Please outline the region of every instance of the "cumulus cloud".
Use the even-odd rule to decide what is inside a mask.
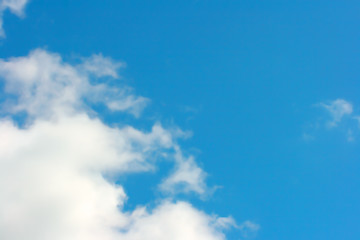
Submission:
[[[9,10],[14,14],[20,17],[23,17],[25,7],[28,1],[29,0],[0,0],[0,37],[5,37],[5,33],[3,29],[3,16],[4,12],[8,9]]]
[[[17,96],[16,102],[7,102],[7,109],[14,113],[24,111],[34,117],[47,117],[65,113],[68,114],[75,113],[84,107],[84,100],[92,102],[102,102],[113,110],[122,111],[127,111],[138,116],[145,105],[145,98],[133,95],[130,90],[116,88],[107,86],[103,83],[91,82],[93,77],[107,77],[117,79],[117,71],[122,65],[115,62],[108,58],[104,58],[100,55],[93,56],[88,59],[84,59],[83,63],[76,65],[71,65],[62,61],[61,57],[57,54],[47,52],[41,49],[38,49],[31,52],[29,56],[13,58],[6,60],[0,60],[0,75],[4,77],[6,84],[5,92]]]
[[[160,188],[172,194],[179,192],[204,194],[207,188],[205,181],[206,174],[196,163],[193,157],[185,157],[177,143],[178,132],[166,129],[156,122],[149,131],[142,131],[130,126],[119,128],[108,126],[95,115],[90,113],[88,102],[101,102],[110,108],[114,102],[127,106],[114,109],[131,112],[142,99],[128,90],[117,89],[100,82],[99,78],[117,78],[117,69],[123,65],[100,55],[95,55],[79,64],[65,63],[59,55],[39,49],[24,57],[18,57],[0,61],[0,76],[5,84],[4,91],[8,100],[2,106],[3,116],[0,120],[0,239],[15,240],[31,239],[38,240],[99,240],[146,240],[161,239],[216,240],[225,239],[224,230],[232,226],[240,228],[231,217],[219,217],[199,211],[189,203],[178,201],[162,200],[153,210],[140,206],[133,211],[123,211],[127,196],[124,188],[105,177],[137,172],[152,171],[160,157],[172,160],[176,166],[173,173],[161,183]],[[25,124],[19,124],[12,115],[20,112],[25,113],[26,117]],[[248,228],[256,229],[252,225],[246,224]],[[133,101],[127,102],[130,97]]]
[[[221,229],[213,227],[211,217],[182,202],[163,203],[150,213],[144,207],[132,213],[121,211],[127,197],[123,188],[110,182],[103,177],[104,173],[115,173],[120,174],[125,172],[144,171],[151,169],[151,153],[171,146],[171,140],[160,126],[155,126],[151,132],[144,133],[129,127],[122,129],[109,128],[97,119],[90,119],[85,113],[71,117],[65,116],[53,122],[39,120],[26,129],[20,129],[9,120],[2,120],[0,126],[0,144],[1,173],[0,189],[1,193],[0,206],[0,239],[80,239],[184,239],[224,239]]]
[[[166,202],[150,213],[143,208],[137,209],[133,214],[135,221],[131,223],[131,226],[123,239],[130,240],[141,240],[139,239],[150,240],[157,239],[162,240],[166,240],[170,239],[179,240],[187,239],[192,240],[208,240],[225,239],[225,235],[220,230],[229,227],[231,223],[227,222],[225,226],[219,226],[218,221],[222,219],[215,216],[210,216],[193,208],[190,204],[183,202],[172,203]]]
[[[325,103],[320,103],[320,107],[321,106],[329,112],[332,118],[328,123],[329,128],[330,127],[334,127],[337,126],[338,123],[340,123],[344,116],[349,115],[351,115],[353,111],[353,107],[351,103],[343,99],[337,99],[327,104]]]

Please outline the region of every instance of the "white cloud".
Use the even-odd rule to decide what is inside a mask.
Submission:
[[[64,116],[55,121],[39,120],[26,129],[20,129],[10,121],[2,120],[0,126],[0,180],[0,239],[14,240],[19,239],[90,239],[224,239],[220,228],[214,228],[210,223],[209,216],[184,203],[162,203],[151,214],[143,210],[141,215],[138,211],[132,213],[122,212],[121,208],[125,203],[126,195],[122,187],[114,185],[103,177],[103,173],[117,173],[149,170],[152,166],[151,154],[162,149],[171,146],[171,139],[160,126],[155,126],[151,132],[143,133],[131,127],[120,129],[109,128],[97,119],[92,119],[83,113],[72,117]]]
[[[187,193],[194,192],[198,194],[202,195],[206,194],[207,189],[208,190],[205,182],[206,174],[200,167],[198,167],[192,156],[187,158],[183,156],[180,149],[176,146],[176,153],[175,157],[176,163],[176,167],[173,173],[169,177],[164,180],[160,186],[161,190],[169,193],[174,194],[178,192],[183,192]]]
[[[128,111],[134,115],[134,116],[139,117],[139,116],[145,107],[146,107],[150,100],[148,98],[140,97],[136,97],[132,95],[130,95],[120,100],[110,101],[107,105],[110,110],[117,111]]]
[[[8,9],[14,14],[20,17],[22,17],[24,14],[24,10],[28,0],[0,0],[0,37],[4,37],[5,35],[3,28],[3,17],[4,11]]]
[[[40,49],[33,51],[26,57],[12,58],[8,60],[0,60],[0,75],[3,76],[6,82],[5,92],[19,96],[17,103],[8,103],[8,107],[13,113],[24,111],[33,116],[40,117],[46,117],[51,116],[57,113],[74,113],[79,109],[84,108],[84,99],[95,102],[102,102],[113,110],[122,111],[127,111],[137,116],[139,116],[144,106],[145,98],[132,95],[130,91],[107,86],[101,83],[91,83],[91,79],[95,74],[95,77],[117,77],[116,71],[121,65],[107,58],[104,58],[100,55],[93,56],[89,59],[85,59],[83,64],[73,66],[63,62],[59,55],[47,52]],[[116,108],[113,104],[121,106]],[[96,68],[95,64],[100,64]]]
[[[354,116],[353,119],[357,121],[359,129],[360,127],[360,116]]]
[[[190,240],[210,240],[225,239],[225,235],[220,230],[228,227],[228,223],[221,227],[217,225],[218,220],[224,218],[219,218],[215,216],[211,216],[195,209],[190,204],[183,202],[172,203],[166,202],[150,213],[145,210],[146,209],[140,208],[133,213],[134,219],[129,227],[129,231],[120,239],[131,240],[151,240],[155,239],[160,240],[167,240],[171,239],[176,240],[181,240],[185,239]]]
[[[92,73],[97,77],[99,77],[110,76],[114,78],[118,78],[118,69],[125,66],[125,64],[120,62],[115,62],[110,58],[102,56],[102,54],[95,54],[91,56],[91,57],[83,59],[83,64],[81,65],[84,70],[88,72]]]
[[[244,238],[251,238],[255,237],[260,229],[260,225],[248,220],[238,225],[235,220],[231,217],[220,217],[216,219],[216,224],[219,228],[223,229],[227,229],[231,227],[236,228],[240,230],[243,237]]]
[[[248,220],[244,222],[236,228],[240,229],[244,238],[250,238],[255,237],[260,229],[260,225]]]
[[[329,127],[333,127],[337,126],[338,123],[340,123],[344,116],[349,115],[351,115],[353,111],[353,107],[351,103],[343,99],[337,99],[327,104],[324,103],[320,103],[320,107],[321,106],[329,112],[332,118],[331,121],[327,122]]]
[[[164,200],[152,210],[141,206],[132,212],[122,210],[127,198],[124,188],[103,177],[132,172],[152,171],[160,155],[173,160],[176,166],[172,175],[161,184],[163,190],[173,193],[180,191],[202,194],[206,193],[205,174],[192,157],[187,158],[182,155],[176,140],[178,132],[165,129],[157,122],[150,131],[141,131],[130,126],[119,128],[110,127],[88,112],[89,107],[85,103],[89,101],[96,102],[100,101],[107,105],[114,101],[130,106],[119,110],[128,110],[139,103],[125,104],[128,98],[141,99],[127,90],[117,89],[114,94],[113,89],[102,83],[92,83],[92,77],[117,77],[116,69],[120,66],[111,60],[98,55],[80,65],[72,65],[63,62],[59,55],[36,49],[29,56],[0,60],[0,77],[4,80],[6,93],[11,95],[12,102],[7,102],[2,110],[12,114],[23,110],[31,120],[21,128],[10,116],[0,119],[0,239],[15,240],[49,240],[99,240],[140,240],[197,239],[215,240],[226,239],[223,230],[235,225],[233,218],[221,218],[201,212],[188,203]],[[90,63],[108,68],[85,67]],[[247,223],[246,228],[256,229]],[[246,227],[237,227],[241,230]]]

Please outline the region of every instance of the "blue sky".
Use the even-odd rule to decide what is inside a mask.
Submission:
[[[228,239],[300,240],[325,239],[360,239],[360,228],[359,151],[360,133],[358,115],[360,116],[359,80],[360,72],[358,65],[360,58],[359,1],[228,1],[203,0],[165,1],[65,0],[59,1],[31,0],[26,6],[23,16],[19,18],[7,9],[3,12],[3,26],[6,36],[0,41],[0,59],[27,56],[34,48],[56,54],[73,66],[96,53],[127,64],[119,69],[120,80],[110,83],[110,90],[101,97],[111,94],[111,88],[131,87],[130,93],[150,100],[139,117],[121,112],[110,111],[102,105],[90,103],[99,118],[108,126],[120,126],[129,125],[146,132],[157,122],[167,129],[179,128],[193,133],[191,137],[176,140],[185,156],[194,156],[197,165],[207,173],[205,197],[195,191],[171,195],[170,199],[190,202],[196,209],[220,216],[232,216],[239,225],[224,232]],[[172,162],[160,161],[152,171],[140,174],[118,174],[114,179],[123,186],[128,197],[125,208],[131,211],[140,205],[152,206],[170,196],[158,189],[158,183],[172,171]],[[245,236],[241,223],[249,221],[261,227],[255,232]],[[6,74],[0,67],[1,78],[9,78]],[[4,89],[0,99],[8,99]],[[6,114],[15,120],[19,115]]]

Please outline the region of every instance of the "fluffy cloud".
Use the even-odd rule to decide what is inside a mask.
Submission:
[[[328,126],[331,127],[335,127],[342,120],[344,116],[349,115],[351,115],[353,111],[353,107],[351,103],[343,99],[337,99],[333,101],[332,101],[329,103],[328,104],[322,103],[319,105],[321,106],[329,112],[332,118],[331,121],[328,122]]]
[[[0,37],[4,37],[5,35],[3,28],[3,18],[2,18],[4,11],[8,9],[14,14],[20,17],[21,17],[24,15],[24,11],[23,13],[26,3],[27,5],[28,0],[0,0]]]
[[[6,84],[5,92],[9,94],[17,96],[16,102],[7,102],[6,108],[13,113],[24,111],[34,117],[45,117],[75,113],[84,108],[84,100],[92,102],[102,102],[113,110],[124,111],[130,112],[138,116],[145,105],[146,98],[134,96],[128,88],[118,89],[120,88],[110,87],[102,83],[91,82],[94,77],[102,77],[117,78],[116,70],[123,65],[114,62],[108,58],[104,58],[100,55],[96,55],[84,60],[82,64],[74,65],[64,63],[59,55],[47,52],[40,49],[33,51],[26,57],[20,57],[7,60],[0,60],[0,75],[4,77]]]
[[[132,213],[121,211],[127,197],[122,187],[116,185],[103,177],[105,173],[109,174],[150,170],[152,166],[152,153],[171,146],[171,140],[160,126],[154,126],[151,132],[144,133],[129,127],[122,129],[109,128],[96,119],[90,119],[85,113],[74,116],[65,116],[53,121],[38,120],[26,129],[20,129],[8,120],[1,121],[0,128],[0,177],[0,189],[1,193],[0,206],[0,238],[12,240],[20,239],[106,239],[223,239],[220,229],[212,227],[214,218],[198,211],[188,204],[182,203],[163,203],[149,214],[145,208],[141,208]]]
[[[244,225],[237,226],[231,217],[222,218],[199,211],[187,202],[164,200],[151,210],[141,206],[131,212],[122,210],[127,198],[124,188],[110,180],[109,176],[154,170],[156,163],[163,158],[174,161],[175,169],[160,185],[160,189],[171,194],[179,192],[205,194],[207,190],[205,179],[206,174],[196,163],[193,157],[183,155],[180,147],[176,141],[180,131],[167,130],[157,123],[148,131],[141,131],[131,126],[125,126],[121,128],[110,127],[100,120],[91,110],[91,103],[100,102],[112,109],[130,112],[138,116],[146,98],[136,96],[126,87],[117,89],[100,82],[102,78],[117,78],[117,71],[122,65],[100,55],[95,55],[78,64],[65,63],[59,55],[38,49],[30,53],[29,56],[0,60],[0,76],[5,83],[4,92],[8,101],[3,104],[0,124],[0,239],[15,240],[29,239],[40,240],[52,239],[57,240],[113,240],[182,239],[211,240],[225,239],[224,230],[232,226],[244,230]],[[20,124],[11,117],[20,112],[26,115],[25,124]],[[255,227],[248,222],[244,224],[256,231]]]

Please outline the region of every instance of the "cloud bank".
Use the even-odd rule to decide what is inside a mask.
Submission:
[[[3,15],[6,10],[9,10],[14,14],[20,17],[23,17],[25,7],[28,1],[29,0],[0,0],[0,37],[5,37],[5,33],[3,27]]]
[[[27,56],[0,60],[0,77],[4,83],[2,93],[6,99],[1,106],[0,133],[0,239],[15,240],[27,239],[32,240],[99,240],[155,240],[183,239],[192,240],[218,240],[225,239],[224,231],[232,226],[244,232],[256,232],[259,226],[248,221],[238,226],[231,217],[220,217],[197,210],[191,204],[181,201],[163,199],[153,210],[140,205],[133,211],[123,211],[127,198],[124,188],[105,177],[154,170],[157,162],[163,158],[174,162],[174,169],[159,185],[159,189],[174,197],[179,192],[203,195],[209,190],[205,183],[206,173],[197,165],[193,156],[185,156],[176,140],[181,134],[164,128],[157,122],[149,131],[142,131],[130,126],[119,128],[107,126],[91,109],[91,104],[102,104],[114,111],[124,111],[139,117],[149,100],[135,95],[132,90],[126,87],[117,88],[104,83],[110,80],[119,82],[117,72],[123,65],[101,55],[94,55],[78,64],[65,63],[59,55],[38,48]],[[15,120],[18,115],[26,117],[20,121]]]

